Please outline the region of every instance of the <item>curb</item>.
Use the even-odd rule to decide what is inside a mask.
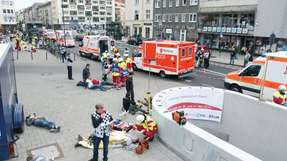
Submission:
[[[236,64],[232,65],[228,63],[220,62],[212,60],[209,61],[211,62],[221,64],[226,65],[238,67],[243,67],[243,65],[238,65]]]

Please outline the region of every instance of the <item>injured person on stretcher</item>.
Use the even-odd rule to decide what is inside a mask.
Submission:
[[[139,115],[137,118],[137,123],[135,124],[130,124],[126,122],[122,121],[118,119],[114,121],[112,125],[113,129],[110,135],[110,139],[109,146],[111,148],[125,148],[125,149],[134,151],[134,149],[137,154],[142,154],[144,150],[148,148],[148,142],[153,140],[155,134],[156,134],[157,130],[157,126],[154,121],[153,122],[149,116]],[[74,147],[82,147],[90,149],[93,149],[93,135],[86,137],[79,135],[78,138],[77,142]],[[99,148],[103,148],[102,142]]]
[[[85,81],[87,82],[83,82],[81,81],[77,83],[77,86],[81,86],[89,89],[98,89],[102,91],[106,91],[112,88],[113,87],[106,87],[109,86],[113,86],[113,84],[106,81],[102,81],[95,79],[89,78]]]
[[[37,116],[36,113],[33,113],[27,116],[25,121],[27,126],[29,126],[34,125],[34,126],[43,128],[47,129],[51,132],[60,132],[60,126],[58,126],[53,122],[46,119],[45,117]]]

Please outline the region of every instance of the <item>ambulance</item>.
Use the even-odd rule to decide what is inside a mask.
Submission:
[[[287,51],[283,51],[275,53],[270,53],[265,57],[260,57],[256,59],[246,67],[240,71],[230,73],[226,75],[224,84],[226,88],[231,90],[258,97],[264,100],[272,100],[273,95],[276,91],[280,85],[287,85]]]
[[[57,37],[56,36],[56,32],[55,34],[54,30],[44,30],[43,35],[48,36],[46,37],[50,40],[55,40],[56,42]]]
[[[83,44],[80,47],[79,54],[82,56],[95,60],[100,60],[101,54],[105,52],[106,51],[111,51],[111,49],[115,46],[115,42],[114,39],[113,39],[108,36],[92,35],[94,36],[84,36],[83,40]]]
[[[64,31],[62,30],[57,30],[56,32],[56,36],[57,40],[56,38],[57,43],[61,46],[65,46],[66,43],[66,47],[74,47],[75,45],[75,41],[72,34],[72,31],[66,30],[65,33],[66,33],[64,36]]]
[[[183,76],[188,73],[193,71],[195,68],[194,58],[195,52],[195,43],[190,42],[163,40],[164,41],[144,41],[142,45],[141,45],[139,49],[141,54],[134,58],[134,70],[138,69],[155,73],[157,73],[163,78],[168,75]]]

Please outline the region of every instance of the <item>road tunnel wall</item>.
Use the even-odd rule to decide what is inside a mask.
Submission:
[[[192,120],[183,126],[180,126],[172,120],[171,113],[167,113],[162,110],[166,98],[162,93],[168,93],[168,90],[164,90],[155,96],[153,102],[154,109],[153,112],[153,116],[159,124],[159,136],[162,141],[185,160],[200,161],[253,161],[257,161],[261,160],[268,161],[281,161],[286,160],[287,156],[285,150],[287,146],[287,142],[285,138],[287,130],[287,110],[271,103],[261,102],[254,98],[229,91],[224,91],[223,109],[221,122],[204,121],[196,120]]]

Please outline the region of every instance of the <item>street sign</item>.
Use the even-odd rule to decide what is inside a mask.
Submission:
[[[166,29],[166,33],[168,34],[172,34],[172,29]]]

